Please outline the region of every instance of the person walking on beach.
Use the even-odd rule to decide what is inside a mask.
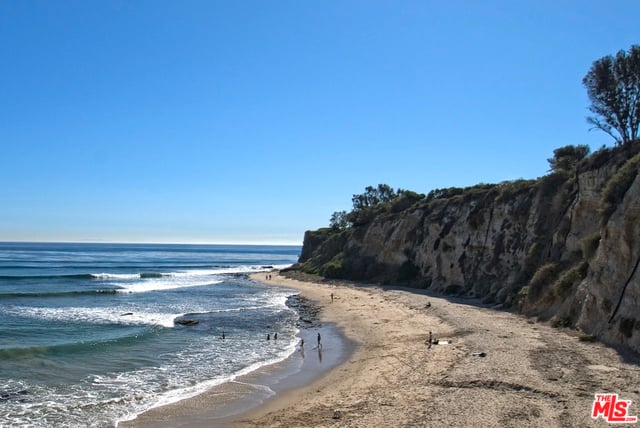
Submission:
[[[331,303],[333,303],[334,299],[334,295],[335,294],[331,293]]]
[[[321,346],[321,336],[320,332],[318,332],[317,337],[317,345],[319,349]]]
[[[274,335],[274,340],[277,340],[278,336],[277,331]]]
[[[222,331],[222,336],[221,337],[223,341],[226,337],[225,334],[225,333],[226,332]]]
[[[268,332],[267,337],[267,341],[271,340],[270,339],[270,335]]]

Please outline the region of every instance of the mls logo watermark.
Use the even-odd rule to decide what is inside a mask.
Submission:
[[[629,416],[628,413],[631,400],[625,400],[619,399],[617,393],[600,393],[595,395],[595,399],[593,403],[591,418],[596,419],[602,417],[607,423],[637,423],[637,416]]]

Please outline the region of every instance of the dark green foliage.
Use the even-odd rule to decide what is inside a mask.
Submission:
[[[570,318],[566,317],[562,317],[560,318],[554,319],[550,325],[554,328],[565,328],[570,326],[571,322]]]
[[[587,74],[583,79],[591,104],[590,111],[596,115],[586,118],[589,124],[613,137],[617,144],[625,144],[631,142],[639,137],[638,131],[640,123],[640,45],[632,45],[628,52],[621,50],[614,57],[610,55],[595,61]]]
[[[581,171],[593,170],[598,169],[610,162],[615,155],[615,151],[603,145],[602,147],[595,151],[589,156],[581,161],[579,167]]]
[[[528,286],[523,286],[517,293],[513,301],[513,307],[520,311],[521,310],[522,310],[524,306],[528,296],[529,288]]]
[[[494,184],[480,183],[480,184],[463,188],[457,187],[453,187],[438,189],[434,189],[429,192],[425,198],[425,202],[434,206],[439,202],[450,200],[457,197],[463,198],[464,203],[483,196],[491,196],[491,201],[494,197],[490,195],[491,191],[500,185]]]
[[[399,191],[398,195],[391,203],[390,211],[394,213],[398,213],[410,208],[420,201],[425,199],[425,194],[421,194],[411,191]]]
[[[347,219],[349,223],[353,226],[360,226],[365,225],[371,222],[376,216],[384,211],[384,207],[378,206],[368,207],[353,211],[347,214]]]
[[[540,190],[540,197],[547,198],[557,193],[560,188],[566,183],[569,177],[564,171],[557,171],[559,172],[554,172],[543,177],[538,181],[537,185]]]
[[[583,262],[562,273],[554,284],[554,291],[556,296],[560,298],[566,298],[574,288],[576,286],[585,278],[588,270],[588,263]]]
[[[430,191],[427,195],[426,199],[428,202],[437,199],[441,199],[450,198],[454,196],[460,195],[464,192],[464,188],[454,187],[449,187],[451,188],[434,189]]]
[[[617,168],[625,163],[629,159],[640,152],[640,139],[621,147],[610,147],[610,148],[603,146],[581,161],[579,167],[579,171],[582,172],[598,169],[608,165],[613,168]]]
[[[323,265],[320,270],[320,274],[328,278],[339,278],[343,277],[344,272],[343,265],[344,261],[343,257],[343,253],[339,253],[328,262]]]
[[[627,191],[637,176],[640,165],[640,153],[627,161],[607,183],[602,194],[601,207],[601,224],[604,225],[608,220],[622,200]]]
[[[349,224],[348,217],[348,213],[345,211],[337,211],[332,214],[330,221],[330,227],[335,230],[343,230],[347,228]]]
[[[528,291],[527,300],[530,302],[535,302],[542,296],[543,292],[557,277],[560,271],[559,265],[556,263],[549,263],[540,267],[533,276],[528,285]]]
[[[424,200],[425,196],[416,192],[400,189],[395,191],[389,186],[385,184],[379,184],[376,188],[369,186],[365,189],[365,193],[353,195],[353,210],[342,217],[347,223],[353,226],[361,226],[369,223],[377,216],[381,214],[390,212],[397,213],[410,208],[420,201]]]
[[[534,187],[538,180],[532,180],[518,179],[518,180],[502,182],[498,186],[499,193],[495,201],[497,202],[501,202],[510,200],[521,194],[529,191],[534,188]]]
[[[352,201],[353,203],[353,210],[356,211],[375,206],[384,203],[390,202],[395,199],[398,195],[391,187],[385,184],[378,184],[377,189],[371,186],[365,187],[365,193],[353,195]]]
[[[589,334],[581,334],[579,337],[579,341],[584,342],[594,342],[596,339],[597,338],[593,335]]]
[[[587,157],[590,151],[589,145],[580,145],[576,146],[572,145],[567,145],[554,150],[554,157],[547,159],[550,167],[550,171],[573,171],[581,160]]]

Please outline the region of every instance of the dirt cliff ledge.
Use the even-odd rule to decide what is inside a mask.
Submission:
[[[479,185],[460,192],[444,192],[437,197],[425,198],[401,210],[394,206],[379,207],[360,217],[360,221],[343,230],[329,228],[306,232],[302,251],[297,269],[330,278],[404,284],[450,294],[478,297],[554,323],[559,326],[573,326],[610,344],[621,344],[640,352],[640,243],[640,141],[613,149],[602,149],[581,162],[574,170],[556,172],[535,180],[522,180],[492,185]]]

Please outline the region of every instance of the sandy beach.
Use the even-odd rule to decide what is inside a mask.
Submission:
[[[256,410],[236,420],[235,427],[318,427],[322,426],[363,427],[467,426],[564,427],[608,426],[603,419],[592,420],[591,413],[595,393],[616,392],[621,399],[632,400],[628,415],[640,415],[640,367],[636,356],[621,354],[603,344],[580,341],[577,333],[558,329],[507,312],[490,309],[466,300],[452,300],[420,294],[415,290],[384,288],[375,286],[331,285],[302,282],[274,275],[270,282],[295,288],[323,306],[322,317],[337,324],[358,346],[348,361],[309,385],[280,395]],[[425,342],[429,331],[441,342],[429,349]],[[340,419],[334,419],[334,410],[340,411]]]
[[[417,290],[338,283],[333,284],[305,282],[274,274],[269,282],[262,274],[253,277],[259,281],[295,288],[322,307],[321,321],[337,326],[356,346],[343,362],[303,382],[278,389],[276,397],[264,397],[258,402],[237,404],[251,410],[221,419],[204,395],[181,402],[171,408],[160,408],[143,415],[125,426],[217,426],[228,425],[236,427],[361,427],[472,426],[495,427],[564,427],[607,426],[602,418],[595,420],[590,417],[595,393],[617,393],[621,399],[630,400],[629,416],[640,414],[640,367],[636,356],[623,354],[597,343],[579,341],[579,333],[554,328],[514,314],[485,307],[472,300],[448,299],[422,294]],[[430,330],[439,343],[429,348],[426,342]],[[324,351],[325,359],[331,356],[330,345]],[[285,379],[288,368],[284,367],[281,374]]]

